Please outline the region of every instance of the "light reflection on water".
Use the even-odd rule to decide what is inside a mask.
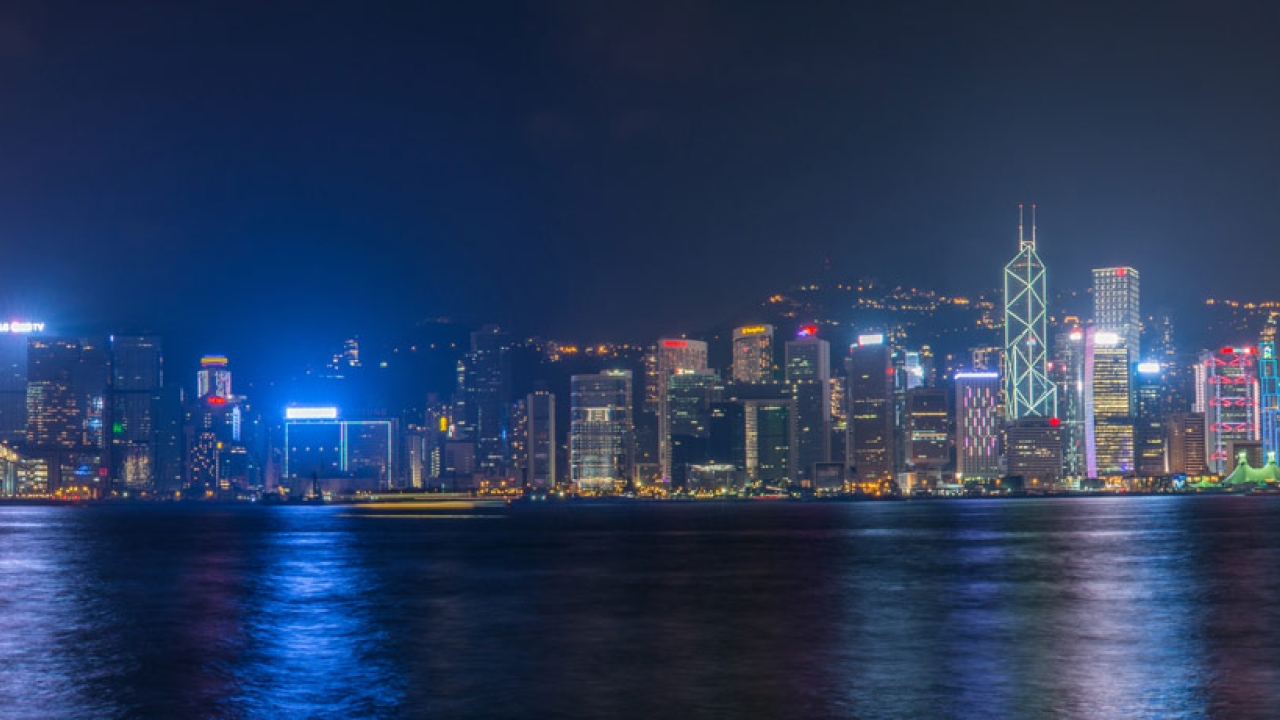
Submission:
[[[20,718],[151,717],[731,717],[1267,717],[1280,700],[1280,498],[1097,498],[1093,499],[854,504],[614,505],[518,509],[502,522],[428,522],[410,515],[388,524],[342,508],[0,507],[0,716]]]

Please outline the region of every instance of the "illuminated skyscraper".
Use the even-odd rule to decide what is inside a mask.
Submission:
[[[157,471],[156,405],[161,401],[160,392],[162,385],[162,356],[160,338],[152,336],[114,336],[110,343],[113,379],[112,390],[112,478],[131,490],[149,490],[155,487]]]
[[[1094,326],[1097,331],[1113,333],[1120,337],[1122,345],[1129,350],[1130,359],[1135,362],[1142,358],[1140,343],[1142,320],[1140,308],[1140,287],[1138,271],[1130,267],[1093,269],[1094,315]]]
[[[481,471],[489,475],[503,474],[508,464],[509,411],[512,377],[510,357],[508,351],[509,337],[495,326],[487,326],[481,330],[471,333],[471,349],[458,364],[459,386],[455,406],[458,439],[475,443],[476,461]]]
[[[197,374],[197,400],[203,400],[212,396],[226,401],[232,397],[231,373],[228,367],[228,358],[223,355],[204,355],[200,361],[200,368]]]
[[[895,454],[895,439],[893,395],[895,374],[891,362],[891,349],[881,334],[865,334],[860,336],[847,361],[848,405],[846,443],[846,463],[855,469],[859,482],[893,479]]]
[[[1263,341],[1259,347],[1259,355],[1261,434],[1264,458],[1268,463],[1280,457],[1280,379],[1277,372],[1276,345],[1271,341]]]
[[[1084,398],[1087,473],[1091,477],[1110,474],[1131,475],[1135,470],[1132,407],[1132,395],[1129,354],[1118,334],[1089,329],[1085,341],[1085,375]]]
[[[921,478],[927,477],[934,480],[940,480],[942,468],[950,461],[950,444],[949,421],[946,392],[943,388],[917,387],[906,390],[904,417],[905,428],[903,435],[906,446],[906,461]]]
[[[1171,415],[1167,424],[1168,469],[1170,473],[1197,476],[1207,473],[1205,428],[1205,419],[1202,413],[1179,413]]]
[[[1054,417],[1056,413],[1056,399],[1053,385],[1047,373],[1047,325],[1045,269],[1036,251],[1035,205],[1033,205],[1032,232],[1030,241],[1024,239],[1020,205],[1019,240],[1019,254],[1006,265],[1004,272],[1004,326],[1006,411],[1008,419],[1017,420],[1026,417]]]
[[[545,390],[537,390],[527,396],[526,402],[527,412],[527,446],[528,466],[527,481],[530,486],[548,488],[556,484],[556,460],[555,395]]]
[[[998,373],[973,371],[955,374],[955,400],[954,407],[956,431],[956,441],[957,475],[960,480],[986,480],[999,478],[1002,474],[999,443],[1001,420],[999,416],[998,401],[1000,383]]]
[[[14,448],[25,443],[27,430],[27,385],[28,339],[26,335],[12,332],[0,332],[0,443]]]
[[[584,491],[611,492],[622,488],[631,477],[633,459],[632,397],[632,375],[630,371],[610,370],[593,375],[572,375],[571,380],[570,432],[570,480]]]
[[[810,479],[816,463],[829,462],[831,453],[830,350],[828,341],[816,337],[816,326],[807,326],[802,328],[797,339],[785,342],[785,367],[786,381],[791,387],[796,407],[797,460],[796,477],[802,480]]]
[[[1251,347],[1224,347],[1220,351],[1202,351],[1196,370],[1196,398],[1193,410],[1204,413],[1205,422],[1206,459],[1209,471],[1221,474],[1231,472],[1230,442],[1235,441],[1256,441],[1260,439],[1259,396],[1259,380],[1257,372],[1257,351]]]
[[[1053,370],[1053,377],[1058,388],[1058,411],[1062,425],[1064,473],[1069,479],[1087,477],[1084,400],[1085,394],[1085,332],[1076,324],[1069,324],[1057,337],[1055,345],[1055,362]]]
[[[765,382],[773,379],[773,343],[774,327],[768,324],[739,327],[733,330],[733,354],[732,377],[735,383],[754,383]]]
[[[646,406],[656,411],[658,423],[658,443],[659,473],[664,482],[670,482],[672,464],[670,415],[668,409],[668,389],[671,376],[680,371],[696,371],[707,369],[707,343],[702,341],[673,338],[660,338],[657,343],[647,367]]]
[[[1168,473],[1166,446],[1167,430],[1163,399],[1163,372],[1159,362],[1139,362],[1134,377],[1134,443],[1135,467],[1137,474],[1143,477],[1155,477]]]

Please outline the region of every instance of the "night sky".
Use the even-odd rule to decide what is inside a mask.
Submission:
[[[873,3],[642,2],[422,3],[37,3],[0,9],[0,299],[10,315],[40,316],[52,325],[153,329],[199,349],[264,354],[317,351],[353,332],[388,331],[434,315],[503,323],[520,333],[579,339],[637,339],[707,327],[787,284],[816,277],[825,258],[840,277],[873,276],[951,290],[993,288],[1016,245],[1016,203],[1039,203],[1041,252],[1050,269],[1050,289],[1089,284],[1089,267],[1131,263],[1143,272],[1145,302],[1197,302],[1209,295],[1280,300],[1280,3]]]

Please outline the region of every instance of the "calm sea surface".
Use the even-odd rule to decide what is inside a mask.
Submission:
[[[1280,717],[1280,497],[1165,497],[831,504],[644,504],[524,509],[502,517],[437,518],[337,507],[0,507],[0,718],[562,717],[711,718],[750,717],[981,718]]]

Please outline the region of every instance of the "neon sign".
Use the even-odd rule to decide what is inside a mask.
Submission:
[[[285,415],[286,419],[291,420],[311,420],[336,419],[338,415],[338,411],[337,407],[331,406],[324,406],[320,407],[292,407],[286,408]],[[448,422],[442,418],[442,427]]]
[[[45,323],[41,322],[34,322],[12,321],[0,323],[0,332],[20,334],[38,332],[43,332],[45,329]]]

